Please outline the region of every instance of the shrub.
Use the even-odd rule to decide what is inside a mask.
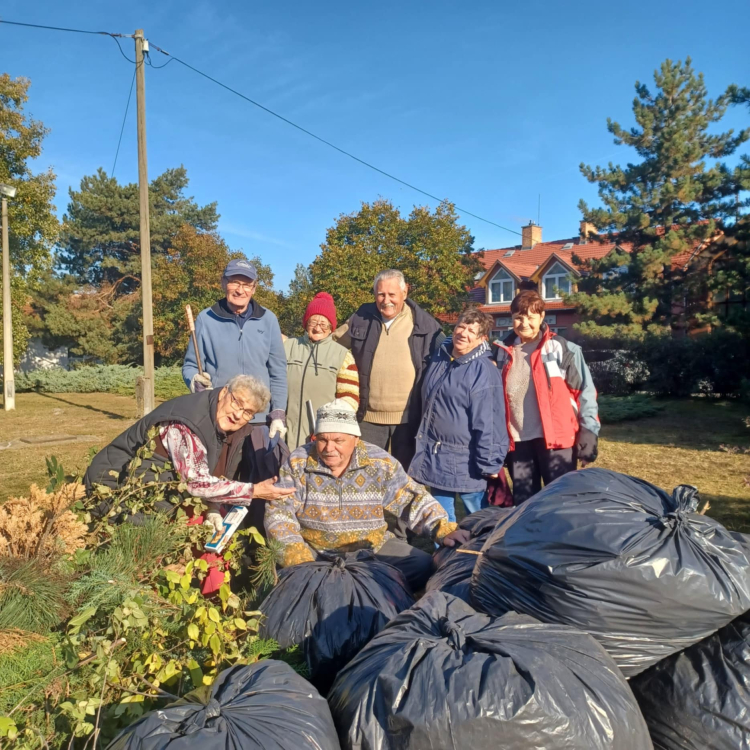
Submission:
[[[598,392],[609,395],[625,395],[640,389],[660,396],[685,397],[697,393],[712,394],[724,397],[740,397],[743,393],[743,381],[750,369],[750,339],[732,331],[719,330],[692,337],[648,336],[642,340],[624,341],[581,341]]]
[[[142,373],[142,369],[123,365],[95,365],[72,370],[65,370],[61,368],[46,369],[17,374],[15,383],[17,392],[38,391],[52,393],[88,393],[95,392],[112,393],[120,395],[134,395],[136,379]],[[188,392],[181,375],[181,368],[177,366],[156,368],[155,373],[155,395],[161,399],[170,399]]]
[[[643,385],[649,375],[648,368],[635,352],[623,349],[603,350],[587,352],[585,357],[592,375],[597,391],[601,394],[616,396],[623,396],[631,393]]]

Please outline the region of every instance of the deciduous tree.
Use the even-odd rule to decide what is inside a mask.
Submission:
[[[362,304],[372,300],[372,282],[378,271],[395,267],[403,272],[410,286],[410,297],[434,315],[458,311],[468,300],[468,290],[481,266],[478,254],[473,251],[473,238],[465,227],[460,224],[453,205],[445,201],[433,212],[424,207],[416,207],[406,220],[389,200],[380,199],[371,203],[364,203],[358,212],[340,216],[335,225],[328,230],[320,253],[310,267],[313,292],[328,291],[336,301],[339,318],[343,321]]]
[[[9,246],[13,275],[11,295],[12,299],[14,358],[17,363],[25,350],[29,334],[22,314],[28,295],[50,264],[51,252],[59,229],[53,202],[55,191],[55,176],[52,169],[34,175],[31,169],[31,162],[41,155],[44,138],[48,132],[44,125],[24,112],[29,96],[30,80],[22,78],[13,79],[7,74],[0,74],[0,182],[17,188],[17,197],[8,200],[9,234]],[[1,302],[2,294],[0,290],[0,332],[2,324]]]

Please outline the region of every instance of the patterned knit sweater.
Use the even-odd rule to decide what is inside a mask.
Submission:
[[[428,535],[438,542],[458,526],[448,521],[446,512],[424,487],[408,477],[400,463],[384,450],[359,440],[349,466],[339,479],[318,459],[314,442],[295,450],[281,469],[278,486],[296,489],[294,495],[266,503],[265,524],[268,537],[283,543],[282,566],[315,560],[315,552],[331,551],[344,552],[367,548],[375,552],[393,535],[388,531],[387,517],[401,518],[414,533]]]

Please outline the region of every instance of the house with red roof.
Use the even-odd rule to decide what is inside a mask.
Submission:
[[[596,231],[594,225],[581,221],[579,236],[545,242],[542,236],[542,227],[531,222],[522,228],[521,244],[499,249],[485,250],[482,261],[485,271],[476,277],[476,285],[470,292],[471,303],[478,304],[480,310],[490,315],[494,321],[492,338],[500,338],[512,329],[510,303],[521,288],[536,288],[545,301],[547,323],[553,331],[564,335],[571,333],[573,325],[581,320],[574,307],[564,302],[563,295],[577,291],[576,280],[581,277],[583,270],[574,260],[574,256],[584,262],[591,259],[600,259],[617,249],[628,252],[632,249],[629,244],[612,241],[603,242],[591,237]],[[695,255],[695,249],[673,258],[673,267],[686,266]]]
[[[485,270],[476,280],[476,286],[470,292],[471,300],[494,319],[493,337],[500,337],[512,328],[510,303],[521,288],[536,288],[546,302],[546,321],[553,331],[565,335],[580,318],[575,308],[563,302],[562,295],[576,291],[576,279],[581,277],[581,269],[573,260],[574,255],[583,261],[602,258],[620,246],[615,242],[601,242],[587,238],[596,231],[592,225],[582,222],[579,236],[547,242],[543,241],[542,227],[531,222],[522,228],[521,244],[499,249],[485,250],[482,262]]]

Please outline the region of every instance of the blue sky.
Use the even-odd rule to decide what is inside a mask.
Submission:
[[[720,14],[705,0],[634,0],[625,6],[584,0],[569,2],[392,2],[210,2],[190,0],[128,3],[3,0],[2,19],[124,33],[143,27],[150,41],[316,133],[405,180],[513,230],[537,216],[539,193],[545,240],[577,234],[579,198],[596,202],[596,190],[579,175],[578,163],[626,162],[633,153],[614,145],[605,125],[608,116],[630,126],[635,79],[651,82],[653,70],[666,58],[683,59],[690,54],[714,96],[730,83],[749,84],[750,58],[746,45],[747,1],[724,0]],[[408,213],[414,205],[435,203],[334,152],[174,62],[163,70],[146,69],[149,177],[183,163],[188,170],[191,194],[201,203],[218,200],[221,232],[231,247],[262,258],[276,272],[276,287],[285,288],[297,263],[310,263],[334,218],[382,195]],[[32,79],[29,111],[51,129],[38,168],[52,166],[58,177],[57,212],[65,211],[69,188],[102,165],[110,173],[133,71],[110,38],[0,26],[0,71]],[[116,171],[119,181],[137,180],[135,113],[132,101]],[[488,249],[516,244],[518,237],[467,216],[464,221],[476,238],[475,247]],[[723,122],[728,127],[744,127],[747,112],[735,108]],[[122,41],[132,58],[133,41]],[[154,52],[155,65],[167,61]]]

